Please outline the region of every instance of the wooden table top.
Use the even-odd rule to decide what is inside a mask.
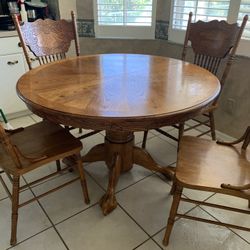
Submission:
[[[95,129],[116,129],[124,128],[136,130],[147,129],[172,124],[181,120],[185,120],[193,116],[209,105],[218,96],[220,89],[220,84],[217,78],[206,70],[192,64],[171,58],[136,54],[102,54],[68,59],[41,66],[26,73],[19,80],[17,86],[17,92],[19,96],[33,112],[50,120],[68,125],[78,126]]]

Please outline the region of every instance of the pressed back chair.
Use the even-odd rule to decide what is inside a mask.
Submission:
[[[80,55],[80,51],[79,40],[77,32],[76,19],[74,12],[72,10],[71,15],[71,21],[62,20],[58,20],[44,19],[46,20],[39,19],[34,22],[27,22],[20,24],[16,15],[14,15],[14,21],[20,40],[28,66],[30,70],[32,69],[35,61],[38,61],[39,65],[46,64],[55,61],[66,59],[66,53],[70,50],[71,42],[74,41],[75,49],[75,55],[78,56]]]
[[[25,22],[21,26],[16,15],[13,16],[14,21],[20,40],[27,63],[30,70],[38,64],[41,65],[60,60],[66,59],[72,41],[74,41],[75,53],[76,57],[80,55],[80,51],[79,40],[77,30],[76,18],[74,13],[75,12],[71,11],[71,21],[62,20],[58,20],[44,19],[46,20],[39,19],[34,22]],[[95,134],[100,131],[93,131],[77,137],[80,139],[82,139]],[[81,134],[82,130],[80,127],[79,131]]]
[[[238,26],[237,23],[229,24],[225,21],[221,21],[215,20],[208,22],[199,21],[195,23],[192,23],[192,12],[190,12],[184,43],[182,54],[182,60],[186,61],[188,47],[188,43],[191,42],[191,47],[193,54],[193,63],[201,67],[206,69],[218,77],[220,80],[222,90],[230,70],[232,64],[234,60],[236,51],[248,18],[247,14],[243,20],[241,26]],[[198,127],[202,125],[208,126],[209,130],[200,133],[198,136],[199,137],[211,132],[212,139],[216,140],[214,116],[214,111],[218,106],[218,97],[216,101],[205,110],[202,115],[206,117],[205,119],[201,119],[193,118],[196,124],[184,129],[184,123],[177,125],[173,125],[178,129],[179,133],[178,138],[173,136],[159,128],[155,129],[160,133],[177,141],[181,138],[184,132]],[[142,146],[144,149],[146,145],[147,133],[149,132],[145,131]]]
[[[11,200],[12,204],[11,229],[11,237],[10,244],[15,245],[17,241],[17,231],[18,209],[46,195],[70,184],[75,181],[80,180],[84,197],[86,203],[89,203],[89,198],[80,152],[82,148],[81,142],[70,134],[69,131],[59,125],[54,124],[47,121],[43,121],[28,127],[5,131],[0,123],[0,181]],[[71,180],[53,189],[22,203],[19,202],[19,193],[24,189],[29,188],[38,183],[68,170],[71,167],[66,167],[58,169],[53,173],[21,186],[20,185],[20,179],[22,175],[39,168],[50,162],[55,161],[60,164],[60,159],[71,156],[76,159],[76,164],[74,167],[80,175]],[[2,175],[4,172],[12,183],[12,193],[9,189]]]
[[[180,201],[189,202],[193,204],[212,207],[250,215],[250,209],[243,209],[236,208],[205,202],[189,199],[182,197],[182,192],[184,188],[218,193],[242,198],[247,200],[249,208],[250,208],[250,149],[248,148],[250,141],[250,125],[244,134],[240,139],[230,143],[209,141],[201,138],[187,136],[183,136],[180,142],[176,169],[174,183],[171,191],[174,195],[164,239],[162,244],[168,245],[170,236],[176,217],[189,219],[224,226],[241,230],[250,231],[250,227],[244,227],[240,225],[235,225],[207,219],[196,217],[190,215],[178,213],[178,208]]]

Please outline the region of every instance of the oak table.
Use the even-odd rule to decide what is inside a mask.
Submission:
[[[182,122],[200,113],[215,100],[220,91],[220,82],[213,74],[195,65],[175,59],[157,56],[134,54],[101,54],[68,59],[41,66],[28,72],[21,77],[17,84],[17,92],[19,96],[34,113],[53,122],[71,126],[97,130],[106,130],[105,142],[95,146],[82,158],[84,162],[105,161],[110,171],[109,182],[106,194],[102,197],[100,204],[105,215],[112,211],[117,205],[115,194],[115,189],[120,173],[129,171],[135,163],[148,169],[172,176],[172,170],[168,167],[161,167],[153,159],[148,152],[134,145],[134,131],[142,131]]]

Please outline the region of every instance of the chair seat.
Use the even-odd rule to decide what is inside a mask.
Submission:
[[[240,186],[250,184],[250,150],[245,151],[241,149],[241,145],[231,146],[218,145],[216,142],[189,136],[184,136],[181,141],[178,157],[176,172],[176,179],[185,187],[196,189],[200,189],[210,191],[224,193],[229,193],[233,195],[233,193],[237,192],[237,196],[244,198],[249,198],[250,190],[242,191],[238,191],[220,188],[222,183],[229,184],[236,186]]]
[[[48,121],[42,121],[42,122],[26,127],[19,132],[10,135],[10,137],[12,144],[17,146],[17,147],[23,156],[37,159],[42,158],[39,160],[32,162],[26,158],[21,157],[22,169],[18,169],[20,175],[30,170],[30,166],[35,167],[35,165],[40,166],[45,163],[49,161],[53,160],[53,157],[60,158],[60,156],[65,157],[79,151],[82,147],[81,142],[73,136],[65,129],[58,125],[52,123]],[[0,146],[0,168],[2,164],[10,173],[13,173],[14,169],[12,161],[9,156],[5,152],[1,144]],[[17,170],[15,168],[15,173]]]

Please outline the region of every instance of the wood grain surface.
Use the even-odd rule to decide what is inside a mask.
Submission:
[[[178,60],[164,57],[135,54],[104,54],[100,55],[85,56],[77,58],[64,60],[39,67],[27,73],[20,78],[17,85],[17,93],[33,112],[50,120],[68,125],[78,126],[86,128],[113,130],[128,130],[132,131],[148,129],[176,123],[176,121],[185,120],[200,112],[212,102],[220,92],[220,84],[218,79],[206,70],[192,64]]]

